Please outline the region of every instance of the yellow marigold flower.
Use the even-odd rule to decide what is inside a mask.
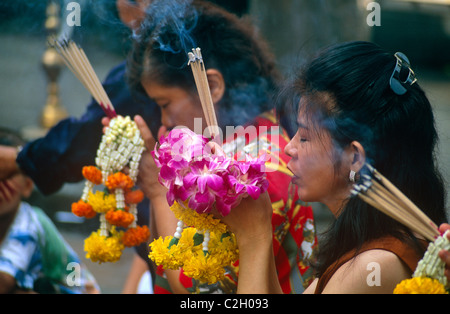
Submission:
[[[214,284],[218,281],[223,280],[225,276],[225,272],[223,264],[219,256],[215,256],[207,254],[206,255],[202,252],[197,252],[199,253],[193,255],[190,259],[186,260],[184,264],[183,269],[185,275],[198,281],[202,283]]]
[[[98,232],[93,232],[85,241],[84,245],[84,249],[87,253],[86,258],[90,259],[94,262],[99,262],[100,264],[104,262],[115,262],[119,260],[122,254],[122,250],[124,249],[124,245],[120,242],[121,233],[117,233],[114,231],[113,235],[109,237],[103,236],[100,235],[100,230],[96,231]]]
[[[415,278],[404,280],[396,286],[395,291],[394,289],[394,294],[449,294],[444,287],[438,280],[430,278],[424,277],[415,277]]]
[[[169,250],[169,246],[173,238],[174,237],[165,237],[164,239],[161,237],[150,244],[150,249],[149,258],[155,262],[158,266],[162,265],[164,269],[168,269],[175,270],[179,269],[183,265],[183,261],[179,257],[180,253],[179,249],[177,245],[172,245]]]
[[[208,230],[220,233],[227,233],[227,226],[220,221],[220,219],[216,219],[212,214],[200,214],[193,210],[176,202],[175,202],[171,209],[174,213],[177,219],[183,221],[187,226],[194,227],[198,230]]]
[[[209,245],[209,252],[210,254],[218,257],[222,262],[223,267],[230,265],[237,261],[239,256],[239,252],[234,234],[224,235],[223,234],[211,233],[211,239]]]
[[[116,203],[115,196],[112,194],[104,194],[106,193],[100,191],[96,191],[96,193],[89,192],[88,201],[88,202],[92,207],[95,212],[100,213],[105,213],[112,209],[116,209]]]
[[[183,266],[185,259],[190,258],[190,256],[193,252],[194,242],[193,237],[196,231],[194,228],[187,228],[183,230],[182,235],[178,242],[174,244],[173,243],[174,238],[171,236],[163,238],[161,237],[150,244],[150,252],[148,256],[151,260],[155,262],[159,266],[163,266],[164,269],[176,270]]]

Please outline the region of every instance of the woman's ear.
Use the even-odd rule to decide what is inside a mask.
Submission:
[[[206,72],[213,102],[215,104],[216,104],[222,99],[225,92],[226,86],[223,76],[221,72],[215,69],[208,69]]]
[[[350,169],[357,173],[361,170],[364,165],[366,161],[366,153],[364,148],[361,143],[357,141],[353,141],[350,145],[349,149],[350,159],[351,160]]]
[[[34,183],[31,178],[27,177],[28,176],[23,175],[23,186],[21,192],[22,193],[22,197],[26,199],[30,197],[34,189]]]

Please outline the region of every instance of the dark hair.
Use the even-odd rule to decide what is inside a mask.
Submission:
[[[196,92],[192,71],[188,65],[187,53],[193,48],[201,47],[207,69],[212,68],[219,70],[223,75],[226,86],[225,94],[219,105],[218,120],[221,125],[237,125],[247,122],[259,114],[273,107],[272,96],[277,87],[279,75],[275,67],[275,62],[265,42],[261,40],[255,29],[247,19],[238,17],[213,4],[201,1],[175,0],[155,0],[147,10],[147,16],[138,34],[134,36],[134,42],[128,65],[128,75],[130,84],[133,89],[142,91],[141,81],[143,77],[152,79],[163,85],[181,87],[189,91]]]
[[[27,143],[26,142],[18,133],[12,130],[0,127],[0,145],[12,147],[18,147],[23,146]]]
[[[388,84],[396,64],[396,58],[373,43],[363,42],[351,42],[332,46],[325,50],[303,68],[291,87],[291,91],[300,97],[308,97],[308,101],[300,103],[315,123],[329,131],[334,143],[336,155],[353,141],[358,141],[364,146],[368,162],[388,178],[437,224],[445,222],[445,193],[444,184],[435,162],[435,149],[438,139],[432,108],[424,92],[417,83],[407,87],[407,93],[401,96],[394,93]],[[363,243],[388,235],[396,237],[404,241],[408,241],[423,254],[423,249],[409,230],[356,197],[346,201],[337,218],[321,240],[318,257],[317,272],[318,277],[335,261],[349,251],[360,249]]]

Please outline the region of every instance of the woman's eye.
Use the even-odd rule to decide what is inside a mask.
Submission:
[[[307,142],[308,140],[308,136],[304,134],[299,133],[301,134],[299,134],[300,140],[300,142]]]

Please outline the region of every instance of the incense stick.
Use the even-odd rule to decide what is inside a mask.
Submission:
[[[114,108],[109,98],[85,53],[82,48],[78,47],[73,41],[61,40],[62,41],[54,40],[54,42],[48,42],[60,55],[67,66],[74,74],[77,78],[85,87],[96,101],[101,107],[109,118],[113,118],[117,116]]]
[[[419,234],[433,242],[440,234],[435,223],[428,217],[407,197],[385,177],[372,166],[366,165],[372,175],[362,175],[363,180],[362,184],[355,184],[353,189],[352,194],[357,196],[370,205]]]
[[[188,53],[189,59],[189,64],[191,67],[198,92],[200,100],[208,127],[210,127],[212,138],[220,133],[219,132],[218,125],[213,102],[207,77],[206,70],[200,48],[195,48],[197,49],[192,49],[192,52]]]

